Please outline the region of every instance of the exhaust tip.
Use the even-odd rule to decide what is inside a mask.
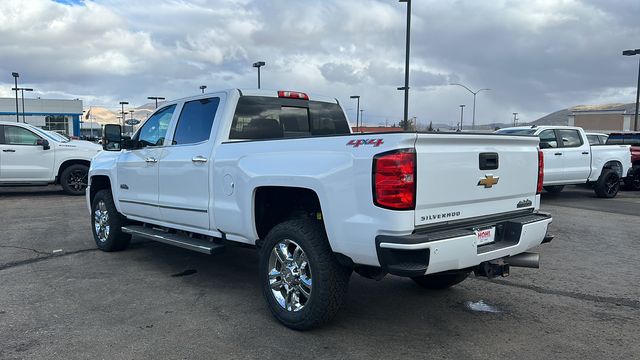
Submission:
[[[516,267],[535,268],[539,268],[540,254],[536,253],[525,252],[525,253],[518,254],[504,259],[505,263],[509,264],[511,266]]]

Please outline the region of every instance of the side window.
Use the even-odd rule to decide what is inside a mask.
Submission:
[[[592,145],[598,145],[600,144],[600,140],[598,136],[596,135],[587,135],[587,138],[591,146]]]
[[[191,144],[209,140],[213,123],[220,100],[219,98],[208,98],[185,103],[182,109],[176,128],[172,144],[176,145]]]
[[[582,139],[578,130],[563,129],[558,131],[559,135],[562,140],[562,147],[578,147],[583,144]]]
[[[174,111],[177,105],[171,105],[157,112],[147,120],[138,133],[137,138],[142,144],[144,146],[162,146]]]
[[[543,148],[557,148],[558,146],[557,140],[556,138],[555,131],[551,129],[547,130],[544,130],[539,134],[541,146]]]
[[[11,145],[36,145],[37,140],[41,138],[28,130],[20,127],[15,126],[5,125],[4,128],[4,143]]]

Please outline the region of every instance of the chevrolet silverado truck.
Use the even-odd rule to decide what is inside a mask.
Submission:
[[[420,287],[443,290],[464,280],[472,271],[478,276],[506,276],[512,266],[538,267],[539,255],[528,251],[552,238],[546,234],[552,216],[538,211],[543,177],[543,160],[536,137],[477,134],[412,133],[352,134],[344,113],[337,100],[299,92],[231,89],[168,102],[154,112],[131,139],[122,139],[119,125],[107,125],[104,130],[104,151],[92,160],[86,200],[91,214],[92,231],[98,248],[107,252],[125,249],[133,235],[212,255],[230,245],[253,246],[259,253],[259,281],[269,309],[282,324],[298,330],[313,328],[331,319],[342,305],[352,271],[375,280],[389,274],[412,278]]]
[[[60,135],[54,134],[30,124],[14,122],[0,122],[0,186],[31,186],[55,184],[60,184],[65,192],[72,195],[84,195],[87,186],[89,165],[92,157],[102,150],[101,146],[86,141],[70,140]]]
[[[501,129],[495,133],[509,135],[534,135],[540,137],[540,147],[544,154],[544,189],[550,193],[558,193],[562,191],[565,185],[591,184],[597,196],[603,198],[612,198],[616,196],[620,188],[621,180],[631,175],[631,153],[629,145],[591,145],[583,129],[579,127],[559,126],[537,126],[514,127]]]

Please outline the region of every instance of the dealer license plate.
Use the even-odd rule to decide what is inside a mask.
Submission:
[[[480,229],[475,231],[477,239],[476,244],[477,242],[477,246],[479,246],[492,243],[495,241],[495,227],[490,227],[492,228]]]

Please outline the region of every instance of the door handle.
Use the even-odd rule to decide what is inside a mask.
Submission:
[[[193,158],[192,157],[192,162],[197,163],[205,163],[209,160],[208,159],[202,156],[197,156]]]
[[[157,163],[158,161],[158,160],[152,157],[147,157],[146,159],[145,157],[145,162],[150,163]]]
[[[558,156],[563,154],[559,152],[554,154],[554,155]]]
[[[17,151],[13,149],[3,149],[3,152],[12,152],[12,153]]]
[[[586,155],[590,153],[586,151],[585,151],[581,153],[584,154]]]

